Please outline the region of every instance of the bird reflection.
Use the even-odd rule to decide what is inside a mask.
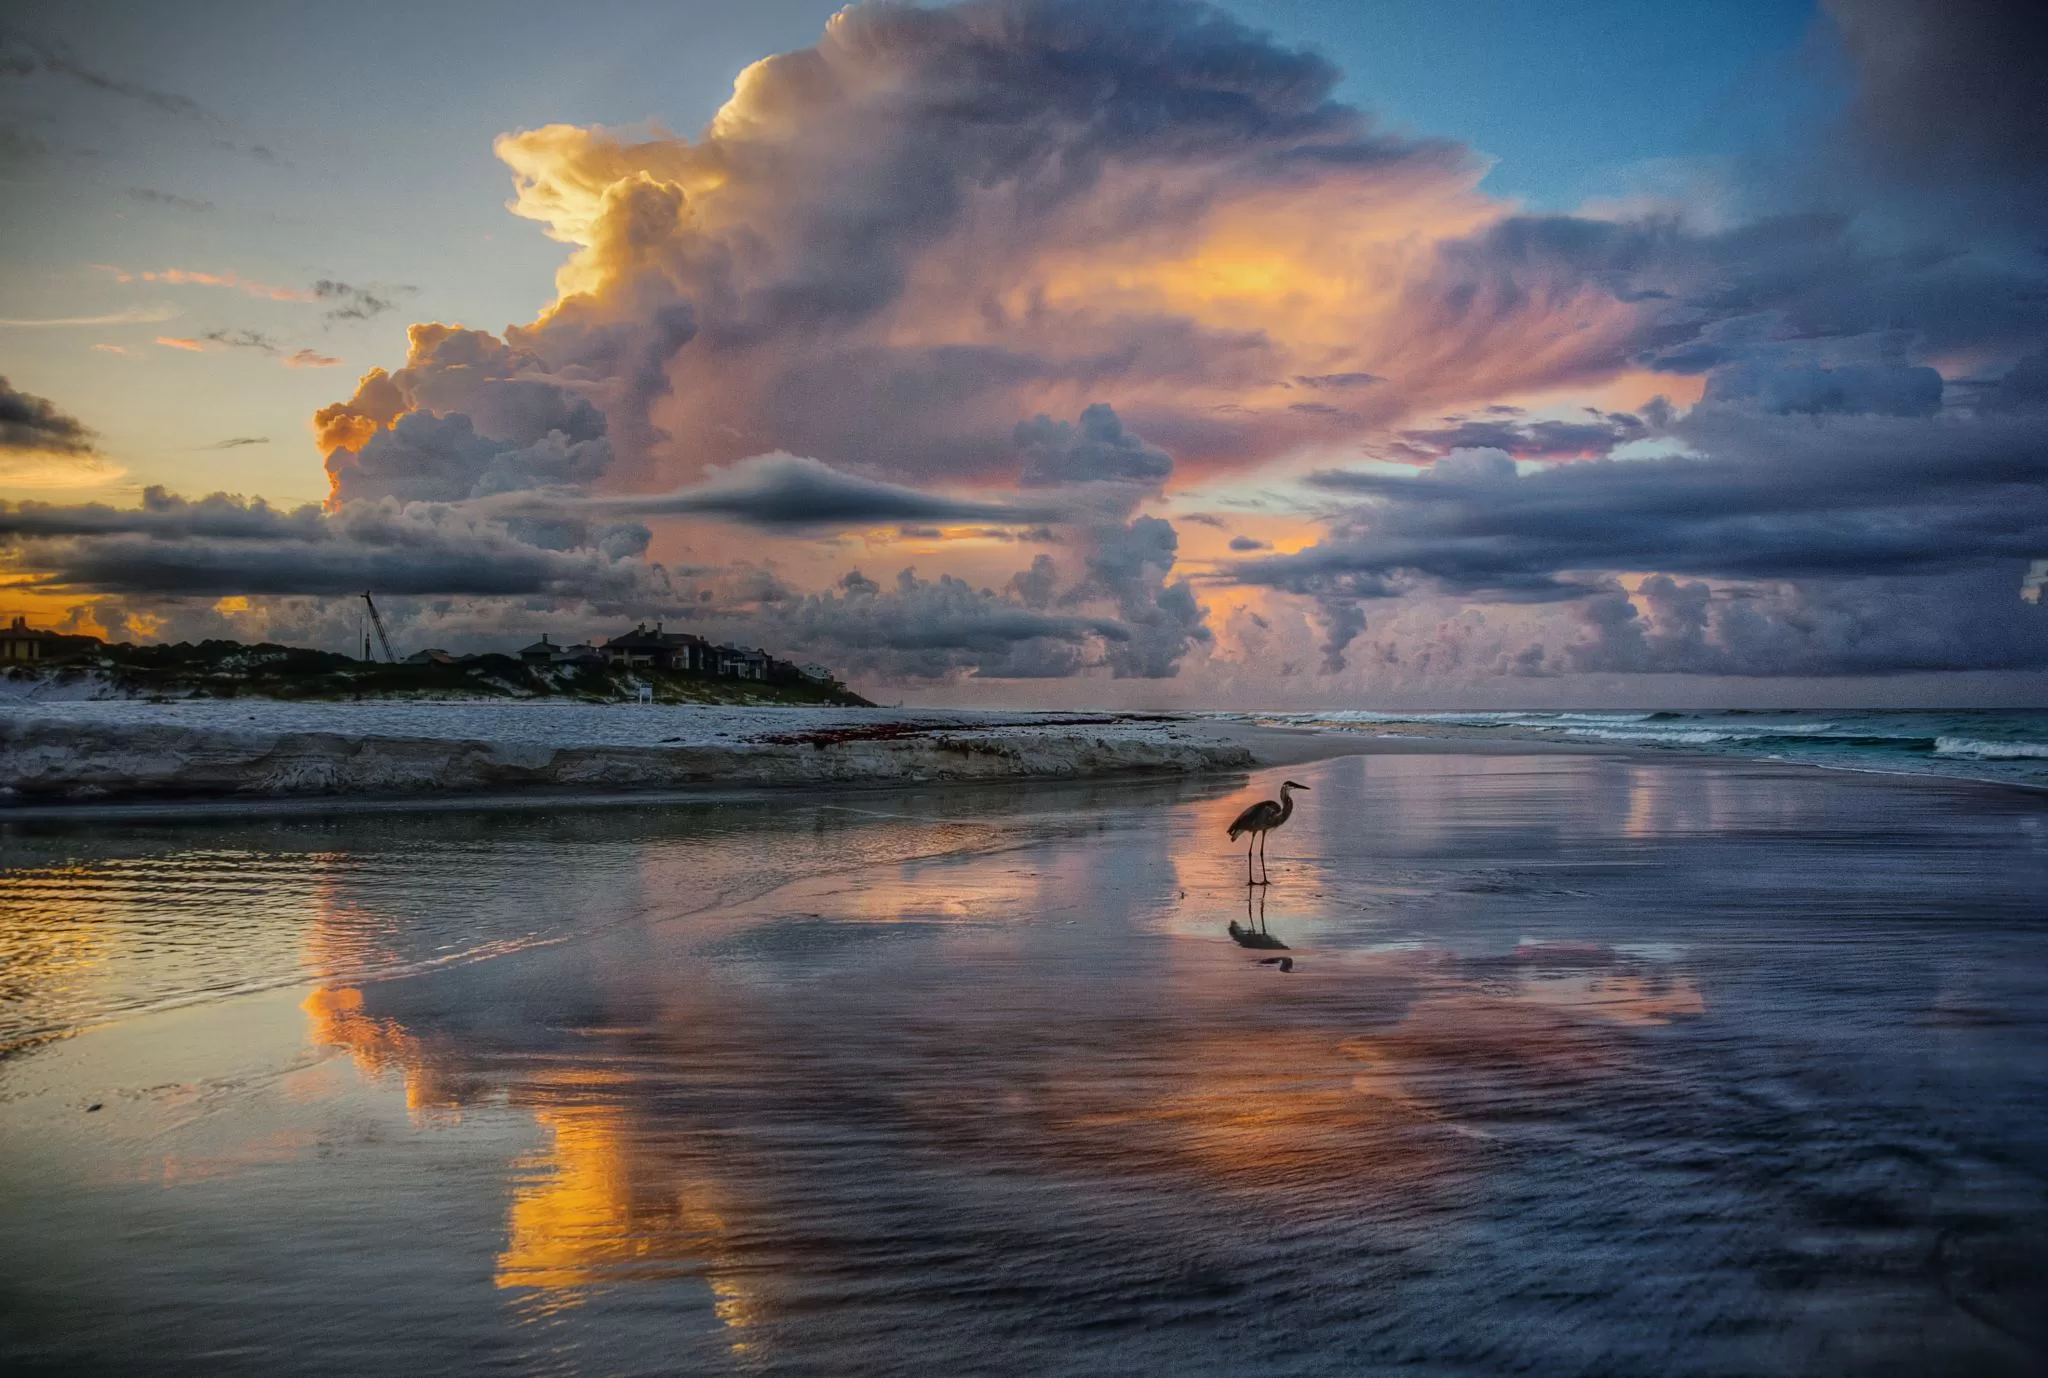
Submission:
[[[1234,919],[1228,924],[1227,931],[1232,940],[1241,947],[1258,950],[1288,950],[1287,945],[1267,931],[1265,911],[1265,892],[1261,890],[1247,890],[1247,920],[1241,924]],[[1260,961],[1260,965],[1278,965],[1282,971],[1292,971],[1293,958],[1267,958]]]

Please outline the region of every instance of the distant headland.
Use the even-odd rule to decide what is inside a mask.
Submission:
[[[18,616],[0,632],[0,698],[224,698],[246,696],[301,700],[406,699],[548,699],[610,703],[643,700],[670,703],[869,706],[824,666],[787,661],[759,648],[743,648],[643,624],[602,641],[557,645],[548,634],[517,650],[456,654],[430,647],[404,657],[373,658],[366,642],[362,658],[305,647],[220,640],[161,644],[110,643],[97,636],[33,628]]]

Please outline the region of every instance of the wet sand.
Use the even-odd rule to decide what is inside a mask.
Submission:
[[[1401,1373],[2037,1373],[2048,1360],[2048,922],[2048,805],[2023,792],[1740,764],[1558,754],[1377,752],[1231,777],[724,797],[623,808],[7,823],[0,844],[0,1333],[7,1372]],[[1314,787],[1271,845],[1272,886],[1248,891],[1223,825],[1286,775]]]

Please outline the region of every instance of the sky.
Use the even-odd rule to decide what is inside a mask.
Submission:
[[[0,32],[0,614],[137,641],[223,636],[353,648],[360,590],[375,588],[402,648],[478,649],[609,635],[644,620],[825,662],[885,700],[1176,707],[2037,704],[2048,686],[2048,608],[2018,594],[2048,539],[2048,116],[2029,94],[2048,53],[2024,6],[1973,0],[1735,0],[1711,6],[1245,0],[1241,3],[691,4],[27,4]]]

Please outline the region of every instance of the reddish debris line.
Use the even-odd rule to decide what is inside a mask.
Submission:
[[[760,743],[782,745],[809,745],[820,748],[851,742],[897,740],[943,733],[977,732],[1012,727],[1051,727],[1114,725],[1143,721],[1164,720],[1163,715],[1109,715],[1090,717],[1064,717],[1053,720],[1036,719],[992,720],[968,723],[877,723],[762,736],[751,739]]]

